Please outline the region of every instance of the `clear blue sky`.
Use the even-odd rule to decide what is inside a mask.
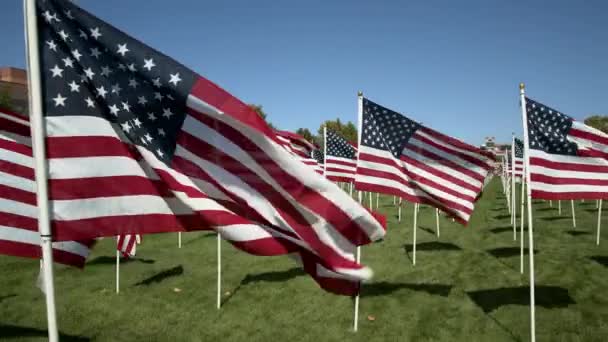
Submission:
[[[356,91],[363,90],[366,96],[443,132],[478,145],[486,135],[495,135],[500,142],[508,140],[512,132],[522,132],[518,106],[518,82],[525,81],[529,95],[579,119],[593,113],[608,114],[608,0],[585,1],[559,0],[547,1],[459,0],[431,1],[258,1],[168,1],[78,0],[78,4],[103,19],[185,64],[247,102],[262,104],[276,126],[290,131],[303,126],[316,130],[323,120],[333,118],[356,121]],[[0,65],[25,66],[21,0],[2,1],[0,16]]]

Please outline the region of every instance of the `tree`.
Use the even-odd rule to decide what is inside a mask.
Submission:
[[[312,143],[314,143],[316,139],[316,137],[312,134],[308,128],[298,128],[295,133],[301,136],[308,141]]]
[[[261,105],[249,104],[249,105],[261,118],[265,120],[268,125],[274,130],[275,128],[273,124],[267,119],[267,115],[263,110],[263,106]]]
[[[317,141],[320,146],[324,146],[323,135],[323,130],[325,125],[328,130],[332,130],[342,136],[347,140],[352,143],[356,144],[358,139],[357,128],[353,122],[349,121],[344,125],[338,117],[336,120],[328,120],[321,124],[318,130],[318,136]]]
[[[13,109],[11,97],[8,88],[4,88],[0,89],[0,107],[6,109],[11,110]]]
[[[591,116],[586,118],[584,121],[585,124],[592,127],[597,129],[605,133],[608,133],[608,116],[602,115],[593,115]]]

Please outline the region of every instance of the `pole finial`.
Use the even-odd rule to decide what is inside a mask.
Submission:
[[[363,92],[362,91],[358,91],[358,93],[357,93],[359,97],[362,97],[363,96]]]
[[[525,85],[523,82],[519,84],[519,86],[520,90],[524,90],[525,89]]]

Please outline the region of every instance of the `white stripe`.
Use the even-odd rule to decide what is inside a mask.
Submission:
[[[134,215],[157,214],[189,214],[193,212],[178,200],[174,198],[165,199],[154,195],[138,195],[134,196],[106,197],[71,200],[53,200],[51,203],[54,209],[54,220],[65,221],[87,219],[108,216],[123,216]]]
[[[6,149],[0,148],[0,160],[8,161],[12,163],[16,164],[30,168],[33,168],[33,157],[29,156]]]
[[[94,136],[120,137],[122,132],[118,125],[112,125],[110,122],[103,118],[94,116],[77,116],[76,115],[67,117],[61,116],[49,116],[45,117],[47,133],[47,137],[71,137]]]
[[[40,232],[17,228],[4,226],[0,226],[0,240],[26,244],[37,246],[40,246],[41,239],[39,233]],[[60,242],[53,242],[52,245],[53,249],[59,250],[85,258],[90,254],[90,250],[87,246],[75,241],[64,241]]]
[[[4,130],[0,127],[0,139],[5,140],[24,145],[28,147],[31,147],[31,140],[29,136],[24,136],[17,134],[13,132],[6,131]]]
[[[36,206],[24,203],[6,199],[0,197],[0,204],[1,212],[23,216],[24,216],[36,219],[38,211]]]
[[[35,189],[35,181],[13,175],[8,173],[0,172],[0,184],[9,187],[26,191],[34,193]]]
[[[534,157],[551,161],[561,163],[568,163],[574,165],[591,165],[608,166],[608,160],[602,158],[588,157],[572,156],[566,155],[550,154],[540,150],[530,148],[530,158],[534,158]],[[531,164],[535,161],[531,160]]]
[[[149,178],[155,180],[159,179],[158,175],[144,162],[139,162],[129,157],[117,156],[104,156],[100,157],[55,158],[49,159],[50,179],[75,179],[99,177],[126,176],[136,176]],[[94,165],[92,167],[85,165]]]
[[[419,135],[428,139],[436,143],[437,144],[457,153],[464,154],[468,156],[472,157],[490,166],[489,162],[490,160],[485,156],[481,154],[462,149],[454,145],[439,138],[434,137],[428,134],[422,129],[418,129],[414,135]]]
[[[555,193],[559,193],[578,192],[576,193],[585,192],[593,192],[608,193],[608,185],[603,186],[597,185],[591,185],[569,184],[551,184],[543,183],[536,181],[532,182],[531,189],[534,190],[540,190]]]
[[[20,124],[28,127],[30,126],[29,121],[28,121],[24,119],[14,117],[16,116],[6,114],[2,112],[0,112],[0,117],[6,119]]]
[[[572,178],[589,179],[608,180],[608,173],[594,172],[577,171],[565,170],[558,170],[544,167],[537,165],[531,165],[530,170],[532,175],[537,174],[541,175],[545,175],[558,178]]]

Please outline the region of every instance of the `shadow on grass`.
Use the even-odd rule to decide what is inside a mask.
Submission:
[[[511,217],[511,214],[504,214],[500,215],[497,215],[493,217],[494,219],[499,220],[509,218]]]
[[[94,265],[115,265],[116,261],[116,257],[105,256],[101,256],[87,262],[86,264],[87,266]],[[146,259],[133,257],[126,259],[121,257],[120,263],[123,264],[136,262],[148,264],[152,264],[156,261],[152,259]]]
[[[222,305],[223,305],[230,301],[230,300],[242,287],[252,283],[263,282],[284,282],[291,279],[301,276],[306,275],[302,268],[295,267],[285,271],[275,271],[262,273],[253,275],[247,274],[244,279],[242,279],[238,286],[226,296],[222,300]]]
[[[534,210],[538,212],[549,211],[553,211],[553,210],[557,211],[557,208],[549,207],[545,207],[547,208],[539,208]]]
[[[608,256],[592,256],[588,258],[600,264],[605,267],[608,267]]]
[[[500,247],[502,248],[498,248],[487,250],[485,251],[496,258],[507,258],[517,256],[521,255],[520,254],[520,247]],[[528,255],[528,249],[524,247],[524,255]],[[534,252],[535,255],[538,254],[538,250],[535,249]]]
[[[592,208],[594,209],[584,209],[584,211],[591,213],[597,214],[598,213],[598,209],[596,208]]]
[[[458,251],[462,250],[460,247],[452,243],[434,241],[432,242],[417,243],[416,247],[417,251]],[[403,246],[408,254],[410,252],[414,249],[412,244],[407,244]]]
[[[0,296],[0,303],[7,299],[14,297],[18,296],[16,295],[18,294],[8,294],[10,295],[6,295]]]
[[[466,292],[470,299],[487,314],[503,306],[510,305],[529,305],[529,299],[530,291],[528,286],[521,286],[519,287],[514,287]],[[564,308],[572,304],[577,304],[569,294],[566,288],[554,286],[535,286],[535,303],[537,307],[541,307],[549,309]]]
[[[432,229],[427,227],[420,226],[418,227],[421,231],[422,230],[430,234],[435,235],[436,235],[436,231]]]
[[[591,233],[586,231],[576,230],[568,230],[570,231],[566,231],[566,233],[572,236],[577,237],[575,236],[586,235],[590,235]]]
[[[437,284],[425,284],[403,283],[379,282],[374,283],[367,283],[362,285],[361,290],[361,297],[370,297],[388,295],[403,289],[420,292],[425,292],[431,295],[446,297],[449,295],[453,285]]]
[[[183,245],[187,245],[197,241],[200,240],[210,238],[216,238],[218,234],[212,233],[209,234],[202,234],[194,238],[183,243]]]
[[[148,285],[161,282],[168,278],[182,275],[184,271],[182,266],[180,265],[160,272],[135,284],[135,286]]]
[[[546,221],[555,221],[563,219],[571,219],[571,217],[565,216],[551,216],[549,217],[540,217],[539,219]]]
[[[0,324],[0,337],[9,339],[14,338],[40,337],[43,338],[48,337],[48,333],[47,330],[29,327],[25,327],[12,325]],[[90,341],[91,339],[87,337],[78,336],[70,335],[63,333],[59,332],[59,337],[61,341],[75,342],[79,342]]]
[[[491,233],[496,234],[500,234],[506,232],[511,232],[512,234],[513,228],[512,226],[500,226],[502,227],[497,227],[490,230]],[[518,228],[517,226],[517,232],[521,231],[520,230],[519,226]],[[524,227],[524,231],[527,231],[527,227]]]

